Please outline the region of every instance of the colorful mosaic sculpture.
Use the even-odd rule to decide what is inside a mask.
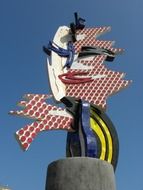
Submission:
[[[28,149],[31,143],[38,133],[44,130],[55,130],[60,129],[68,131],[67,140],[67,157],[80,156],[95,157],[106,161],[112,164],[116,168],[118,157],[118,153],[119,145],[117,133],[111,121],[105,113],[106,105],[106,101],[109,96],[128,86],[131,81],[123,80],[124,73],[117,72],[110,70],[104,65],[104,61],[108,61],[112,62],[115,59],[116,55],[122,53],[122,49],[113,48],[112,46],[114,42],[110,41],[96,40],[100,35],[109,31],[110,27],[89,28],[85,28],[85,20],[81,18],[75,12],[75,22],[70,24],[70,27],[64,26],[59,27],[52,41],[49,42],[48,45],[43,47],[44,52],[48,55],[47,61],[48,75],[53,96],[56,101],[65,104],[65,109],[46,103],[46,99],[53,97],[48,95],[30,94],[25,95],[26,101],[21,101],[18,105],[24,107],[24,109],[20,111],[11,111],[10,114],[28,117],[35,120],[32,124],[28,125],[16,132],[16,136],[24,150]]]

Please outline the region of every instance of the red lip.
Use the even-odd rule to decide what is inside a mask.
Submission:
[[[85,78],[81,77],[75,77],[77,76],[90,74],[87,72],[68,72],[64,74],[62,74],[58,76],[61,81],[66,84],[77,84],[91,82],[94,80],[90,77],[83,77]]]

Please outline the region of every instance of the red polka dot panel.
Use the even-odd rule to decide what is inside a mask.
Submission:
[[[90,82],[78,84],[65,84],[66,86],[66,96],[71,96],[85,100],[98,106],[105,110],[106,106],[106,101],[108,97],[109,96],[119,91],[127,86],[128,86],[131,81],[123,80],[124,73],[117,72],[107,69],[105,65],[102,63],[105,61],[106,57],[105,55],[96,55],[91,59],[89,60],[79,59],[78,62],[84,64],[82,65],[92,66],[92,69],[84,70],[85,71],[84,72],[88,72],[88,77],[99,76],[105,76],[100,78],[96,78]],[[98,28],[85,28],[82,30],[77,31],[77,35],[80,35],[85,34],[85,38],[74,43],[76,53],[80,52],[82,46],[96,46],[100,47],[105,48],[114,52],[114,53],[118,52],[119,53],[123,51],[123,49],[119,49],[115,48],[112,47],[113,43],[112,41],[107,41],[97,40],[96,37],[97,37],[101,34],[106,32],[110,30],[110,27],[102,27]],[[78,69],[76,73],[83,72],[84,71],[82,70]],[[75,70],[70,69],[69,71],[75,73]]]
[[[66,112],[64,109],[56,107],[46,103],[45,100],[50,97],[48,95],[28,94],[24,97],[28,100],[26,101],[22,101],[18,104],[23,107],[24,107],[24,109],[20,111],[11,111],[10,113],[14,115],[23,116],[35,119],[36,121],[29,125],[27,125],[16,132],[17,139],[19,140],[20,144],[24,150],[27,150],[32,142],[33,140],[39,132],[46,130],[52,130],[56,129],[56,130],[60,129],[69,131],[73,130],[71,129],[72,117],[68,116],[62,116],[58,115],[62,110],[62,114],[64,110]],[[49,111],[55,111],[53,112],[49,113],[51,112]]]

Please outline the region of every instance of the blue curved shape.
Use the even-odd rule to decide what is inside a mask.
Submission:
[[[58,55],[62,57],[66,57],[67,59],[65,64],[64,67],[65,69],[65,67],[70,68],[72,64],[74,59],[75,51],[73,44],[70,40],[67,45],[67,49],[62,48],[57,45],[56,43],[49,41],[49,43],[47,47],[45,52],[48,52],[53,51],[58,54]],[[48,54],[49,56],[49,53]]]
[[[86,156],[90,157],[94,157],[97,158],[97,140],[91,128],[90,127],[90,104],[88,102],[84,101],[82,101],[82,105],[81,109],[82,107],[81,116],[81,123],[82,131],[84,136],[86,149],[85,148],[86,154]]]

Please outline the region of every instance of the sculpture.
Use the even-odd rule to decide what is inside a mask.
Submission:
[[[81,156],[98,158],[102,160],[105,160],[113,165],[114,169],[116,168],[118,157],[119,144],[116,130],[111,121],[105,113],[106,107],[106,99],[113,94],[128,86],[131,81],[123,80],[124,73],[117,72],[110,70],[104,65],[104,61],[108,61],[112,62],[115,59],[116,55],[122,53],[123,49],[112,48],[113,42],[111,41],[107,41],[97,40],[97,37],[109,31],[110,27],[89,28],[85,28],[85,19],[78,17],[78,13],[75,13],[75,22],[70,24],[70,27],[64,26],[59,27],[54,37],[53,41],[50,41],[47,46],[43,46],[43,50],[48,56],[47,61],[47,65],[50,84],[53,95],[43,94],[27,94],[23,97],[28,100],[19,103],[24,109],[20,111],[11,111],[10,114],[15,115],[28,117],[37,120],[30,124],[29,124],[15,133],[24,151],[28,149],[33,140],[40,131],[47,130],[60,129],[68,131],[67,140],[67,146],[66,151],[67,157]],[[58,102],[65,104],[65,109],[46,103],[46,99],[53,98]]]

